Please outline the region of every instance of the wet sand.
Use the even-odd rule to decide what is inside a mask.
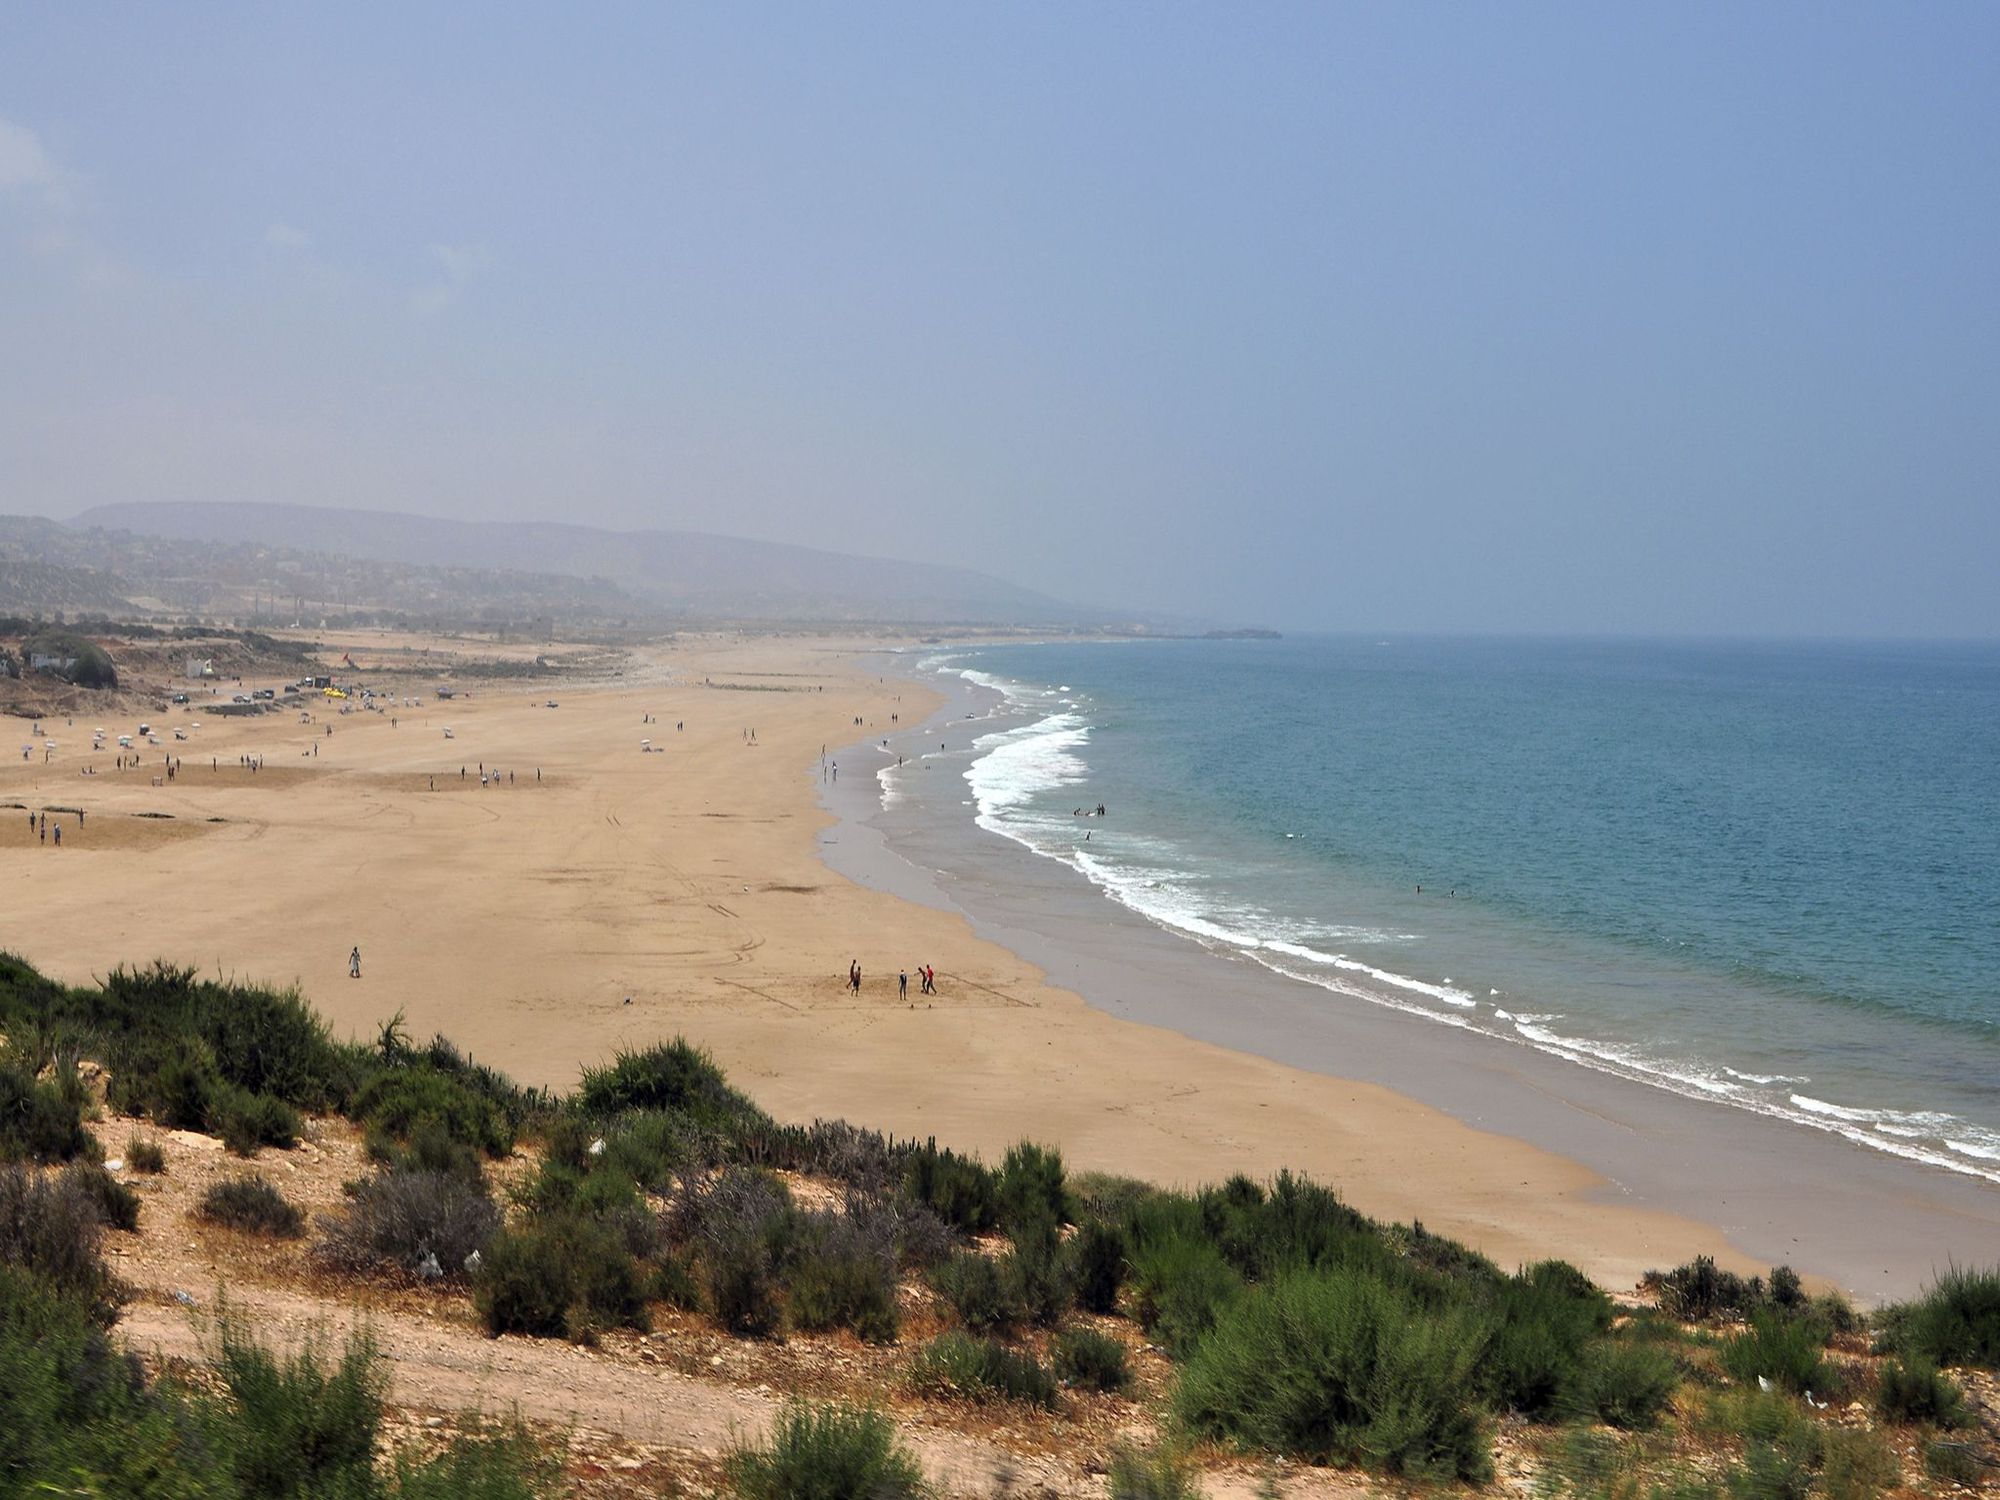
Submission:
[[[1560,1254],[1616,1285],[1705,1251],[1747,1267],[1781,1254],[1763,1219],[1796,1225],[1799,1263],[1872,1295],[1916,1281],[1945,1248],[1974,1259],[2000,1241],[2000,1217],[1985,1199],[1964,1215],[1917,1173],[1893,1214],[1875,1187],[1851,1202],[1841,1196],[1870,1174],[1797,1174],[1790,1200],[1753,1222],[1632,1184],[1646,1136],[1682,1126],[1614,1108],[1491,1059],[1454,1060],[1451,1040],[1397,1016],[1361,1017],[1346,1029],[1188,965],[1237,969],[1158,931],[1115,925],[996,866],[971,841],[954,851],[956,880],[1022,886],[1019,922],[970,900],[980,931],[929,878],[884,850],[864,885],[822,863],[817,844],[829,830],[844,872],[867,842],[816,804],[819,753],[906,727],[939,708],[938,694],[889,674],[867,641],[686,639],[602,686],[495,681],[447,704],[331,719],[334,735],[285,715],[205,723],[177,781],[154,788],[147,772],[79,777],[83,755],[0,769],[0,799],[86,805],[91,818],[163,810],[207,834],[119,852],[8,848],[0,857],[0,944],[72,982],[154,957],[299,988],[341,1030],[364,1036],[400,1009],[413,1035],[439,1031],[524,1080],[568,1087],[582,1065],[680,1031],[702,1044],[768,1109],[789,1119],[835,1116],[996,1154],[1022,1135],[1060,1144],[1071,1164],[1184,1184],[1293,1167],[1333,1183],[1362,1210],[1465,1237],[1506,1265]],[[1765,1183],[1712,1127],[1665,1143],[1757,1195]],[[941,994],[931,1007],[896,1002],[895,970],[934,963]],[[267,779],[195,774],[247,750],[294,774]],[[843,793],[871,796],[874,770],[845,754]],[[1899,1257],[1863,1278],[1885,1234]],[[849,961],[865,970],[858,1000],[844,988]],[[481,762],[515,778],[480,790]],[[364,978],[347,977],[346,953],[360,945]],[[1519,1102],[1544,1092],[1550,1119]],[[1779,1142],[1773,1171],[1799,1158]]]

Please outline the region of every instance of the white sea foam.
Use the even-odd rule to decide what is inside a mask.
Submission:
[[[1722,1071],[1731,1077],[1743,1082],[1764,1086],[1780,1084],[1795,1085],[1810,1082],[1808,1077],[1777,1074],[1763,1074],[1741,1071],[1725,1066]]]
[[[1037,794],[1086,780],[1088,768],[1077,753],[1088,741],[1088,729],[1075,714],[1053,714],[1023,728],[985,736],[974,742],[975,758],[964,774],[978,807],[978,825],[1036,846],[1007,825],[1006,812],[1030,802]]]

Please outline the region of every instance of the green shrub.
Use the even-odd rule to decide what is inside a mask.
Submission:
[[[558,1107],[556,1099],[544,1088],[524,1088],[497,1070],[474,1062],[463,1054],[445,1036],[437,1035],[421,1050],[420,1059],[433,1070],[451,1077],[495,1107],[517,1135],[526,1127],[541,1124],[553,1117]]]
[[[197,1209],[198,1216],[210,1222],[250,1233],[292,1239],[303,1233],[303,1215],[270,1182],[260,1176],[253,1175],[216,1184],[205,1193]]]
[[[1898,1485],[1902,1474],[1895,1454],[1877,1433],[1868,1430],[1829,1427],[1822,1438],[1821,1487],[1827,1500],[1872,1500]]]
[[[1563,1414],[1630,1430],[1650,1429],[1665,1410],[1681,1380],[1681,1367],[1673,1354],[1656,1343],[1631,1342],[1619,1339],[1595,1341],[1583,1351],[1557,1403]]]
[[[782,1313],[778,1297],[781,1270],[803,1241],[808,1228],[781,1180],[761,1169],[734,1167],[708,1181],[686,1180],[668,1212],[668,1235],[673,1242],[691,1251],[701,1266],[709,1308],[728,1330],[749,1337],[766,1337],[778,1329]]]
[[[868,1342],[893,1343],[898,1331],[895,1260],[891,1243],[880,1231],[873,1232],[843,1215],[817,1217],[804,1243],[794,1254],[788,1278],[789,1312],[794,1326],[811,1331],[847,1326]]]
[[[1974,1448],[1968,1443],[1943,1440],[1933,1440],[1926,1443],[1923,1453],[1924,1471],[1932,1478],[1968,1488],[1977,1487],[1986,1476],[1986,1470]]]
[[[569,1207],[575,1213],[605,1222],[613,1222],[626,1217],[635,1209],[648,1218],[638,1186],[631,1178],[618,1171],[607,1168],[587,1173],[577,1183]]]
[[[138,1194],[101,1167],[75,1161],[62,1174],[64,1182],[92,1201],[103,1224],[125,1231],[136,1231],[141,1206]]]
[[[1759,1440],[1746,1446],[1742,1466],[1730,1476],[1730,1490],[1737,1500],[1808,1500],[1814,1477],[1814,1463],[1804,1450]]]
[[[586,1341],[600,1327],[648,1328],[645,1274],[611,1229],[587,1218],[559,1217],[500,1232],[487,1242],[472,1280],[475,1306],[493,1335],[516,1332],[538,1337],[566,1337]]]
[[[1668,1273],[1648,1272],[1643,1283],[1655,1291],[1662,1309],[1684,1322],[1702,1322],[1730,1316],[1745,1318],[1765,1304],[1766,1294],[1761,1278],[1746,1278],[1719,1268],[1712,1257],[1703,1256]]]
[[[902,1190],[910,1200],[928,1207],[956,1232],[965,1235],[979,1234],[994,1227],[1000,1218],[996,1175],[979,1163],[929,1142],[912,1150],[903,1163]]]
[[[1001,1258],[1000,1271],[1010,1298],[1025,1319],[1036,1327],[1051,1327],[1061,1320],[1076,1303],[1071,1260],[1064,1252],[1054,1223],[1046,1220],[1028,1220],[1017,1229],[1014,1247]]]
[[[998,1179],[997,1189],[1001,1222],[1012,1229],[1020,1225],[1045,1221],[1059,1226],[1067,1220],[1063,1164],[1059,1151],[1024,1140],[1007,1150]]]
[[[0,1062],[0,1160],[66,1161],[87,1150],[89,1137],[83,1126],[84,1100],[56,1079],[38,1080],[26,1065],[11,1057]]]
[[[1458,1308],[1426,1309],[1370,1272],[1331,1267],[1285,1273],[1230,1304],[1189,1358],[1174,1400],[1175,1412],[1190,1432],[1308,1461],[1367,1465],[1410,1476],[1481,1481],[1491,1473],[1490,1456],[1477,1408],[1476,1365],[1489,1330],[1472,1314]]]
[[[428,1117],[418,1119],[411,1127],[406,1142],[378,1124],[366,1127],[365,1148],[369,1157],[388,1172],[437,1173],[455,1176],[482,1193],[485,1189],[485,1174],[479,1149],[454,1137],[442,1122]],[[551,1164],[545,1160],[542,1165],[545,1171]]]
[[[1806,1413],[1796,1399],[1775,1390],[1766,1392],[1753,1386],[1720,1392],[1712,1397],[1703,1425],[1713,1432],[1743,1440],[1745,1454],[1741,1466],[1728,1477],[1728,1488],[1736,1500],[1804,1500],[1814,1483],[1823,1458],[1825,1430]]]
[[[420,1126],[427,1124],[452,1140],[494,1158],[506,1157],[513,1149],[516,1133],[502,1110],[492,1100],[458,1077],[423,1063],[398,1066],[379,1073],[362,1087],[354,1097],[350,1111],[355,1120],[400,1141],[409,1141]]]
[[[56,1295],[74,1302],[102,1326],[110,1326],[121,1292],[101,1257],[101,1213],[95,1200],[85,1188],[66,1177],[47,1179],[19,1164],[0,1165],[0,1266],[13,1267],[37,1279]]]
[[[891,1420],[877,1410],[836,1404],[791,1403],[775,1419],[770,1439],[761,1445],[737,1448],[727,1457],[726,1470],[732,1491],[746,1500],[917,1500],[932,1493],[915,1458],[899,1443]]]
[[[1095,1218],[1114,1224],[1124,1223],[1136,1206],[1155,1195],[1159,1189],[1140,1179],[1102,1172],[1083,1172],[1069,1177],[1069,1189],[1082,1218]]]
[[[1830,1336],[1856,1334],[1866,1326],[1866,1319],[1840,1291],[1830,1290],[1811,1299],[1808,1305],[1810,1316],[1824,1327]]]
[[[232,1084],[222,1083],[210,1095],[208,1129],[222,1138],[229,1151],[248,1158],[265,1144],[288,1150],[296,1146],[302,1123],[297,1111],[282,1100],[270,1095],[253,1094]]]
[[[1325,1264],[1370,1265],[1387,1278],[1421,1265],[1451,1263],[1467,1254],[1463,1248],[1429,1235],[1418,1226],[1398,1232],[1404,1242],[1393,1247],[1384,1232],[1346,1204],[1331,1189],[1283,1171],[1267,1191],[1240,1174],[1220,1187],[1204,1190],[1196,1200],[1202,1231],[1243,1277],[1261,1281],[1288,1267]]]
[[[1912,1355],[1906,1361],[1888,1360],[1880,1369],[1874,1403],[1876,1411],[1886,1420],[1905,1423],[1926,1423],[1945,1428],[1963,1428],[1973,1425],[1974,1419],[1959,1385],[1939,1371],[1936,1365],[1922,1355]]]
[[[160,1175],[166,1171],[165,1153],[157,1140],[141,1136],[135,1132],[127,1142],[125,1161],[132,1171],[150,1175]]]
[[[603,1169],[621,1173],[649,1192],[666,1193],[672,1189],[679,1175],[699,1164],[701,1154],[695,1132],[685,1117],[657,1111],[639,1111],[620,1117],[601,1137],[605,1144],[599,1161]]]
[[[1113,1451],[1108,1470],[1109,1500],[1201,1500],[1203,1493],[1196,1468],[1168,1447],[1163,1446],[1149,1451],[1121,1445]]]
[[[715,1318],[730,1332],[752,1338],[768,1337],[779,1329],[781,1318],[777,1279],[770,1249],[765,1240],[749,1234],[734,1234],[708,1242],[702,1254],[708,1305]]]
[[[1822,1328],[1809,1318],[1788,1315],[1772,1307],[1754,1313],[1747,1329],[1725,1341],[1721,1351],[1722,1366],[1733,1379],[1748,1383],[1763,1377],[1796,1394],[1810,1389],[1829,1394],[1837,1389],[1842,1379],[1840,1372],[1823,1358],[1825,1340]]]
[[[344,1271],[387,1270],[428,1279],[456,1280],[466,1275],[469,1258],[486,1246],[500,1227],[501,1214],[490,1198],[459,1175],[447,1172],[400,1171],[376,1174],[361,1184],[341,1213],[320,1218],[317,1254]]]
[[[1031,1355],[1018,1353],[990,1339],[978,1339],[954,1330],[939,1337],[920,1351],[913,1365],[912,1382],[919,1392],[932,1395],[953,1395],[976,1401],[1015,1400],[1053,1410],[1057,1402],[1057,1385],[1049,1370]]]
[[[113,1048],[111,1101],[130,1112],[147,1114],[168,1128],[201,1131],[210,1129],[211,1103],[222,1082],[209,1047],[192,1037],[174,1036],[158,1042],[146,1038],[128,1039]]]
[[[1021,1318],[1021,1310],[1014,1298],[1014,1290],[998,1261],[975,1250],[962,1250],[932,1270],[929,1284],[950,1304],[962,1323],[975,1333],[1006,1331]]]
[[[184,1444],[169,1414],[148,1400],[137,1363],[116,1349],[104,1330],[108,1316],[19,1264],[0,1264],[0,1436],[0,1489],[12,1495],[87,1493],[136,1497],[150,1494],[151,1471],[185,1474],[183,1494],[200,1490],[199,1454],[173,1451]]]
[[[1530,1268],[1500,1284],[1492,1299],[1499,1320],[1481,1361],[1482,1374],[1494,1403],[1535,1419],[1548,1419],[1578,1382],[1583,1354],[1611,1324],[1610,1300],[1572,1268],[1556,1261]]]
[[[585,1069],[576,1103],[585,1114],[606,1120],[630,1111],[657,1111],[681,1116],[697,1126],[729,1137],[754,1124],[768,1124],[768,1117],[737,1090],[731,1088],[709,1055],[678,1037],[640,1052],[620,1051],[610,1067]]]
[[[1090,1329],[1077,1328],[1060,1331],[1051,1342],[1051,1361],[1058,1377],[1069,1385],[1102,1392],[1123,1392],[1132,1382],[1125,1346],[1115,1339]]]
[[[689,1260],[678,1254],[664,1255],[654,1266],[647,1294],[650,1300],[660,1301],[682,1311],[699,1311],[705,1306],[701,1285]]]
[[[1745,1440],[1771,1443],[1804,1455],[1810,1467],[1818,1464],[1819,1427],[1807,1418],[1796,1399],[1774,1390],[1768,1392],[1753,1387],[1717,1392],[1711,1398],[1703,1425],[1712,1432]]]
[[[570,1312],[578,1293],[566,1248],[556,1234],[531,1226],[518,1231],[502,1229],[481,1252],[481,1261],[473,1276],[474,1303],[492,1336],[518,1332],[533,1337],[564,1337],[570,1330]]]
[[[246,1495],[278,1497],[369,1494],[373,1487],[373,1455],[387,1381],[366,1333],[352,1335],[337,1365],[327,1369],[323,1351],[311,1337],[291,1359],[282,1361],[224,1321],[218,1367],[236,1414],[229,1451],[236,1477]]]
[[[1211,1243],[1193,1238],[1173,1238],[1145,1245],[1134,1253],[1131,1264],[1135,1314],[1150,1335],[1166,1347],[1176,1359],[1186,1359],[1215,1324],[1218,1317],[1241,1298],[1244,1288],[1242,1279]]]
[[[522,1426],[473,1432],[456,1437],[443,1452],[420,1460],[407,1453],[397,1455],[391,1491],[396,1500],[553,1500],[561,1491],[561,1464],[544,1455],[533,1434]]]
[[[1128,1241],[1121,1227],[1100,1219],[1089,1218],[1082,1223],[1070,1244],[1078,1302],[1088,1311],[1104,1315],[1114,1312],[1127,1269]]]
[[[266,1094],[303,1109],[340,1109],[353,1091],[363,1064],[357,1050],[334,1042],[324,1024],[297,993],[199,980],[193,970],[157,963],[145,969],[115,969],[98,992],[72,991],[69,1009],[77,1018],[122,1041],[111,1061],[114,1083],[125,1083],[143,1093],[155,1092],[150,1075],[164,1062],[198,1053],[215,1078],[253,1094]],[[183,1128],[204,1128],[199,1120],[172,1121]]]
[[[1939,1366],[1976,1366],[2000,1370],[2000,1267],[1972,1269],[1952,1265],[1917,1301],[1888,1310],[1882,1317],[1885,1347],[1894,1352],[1925,1357]]]

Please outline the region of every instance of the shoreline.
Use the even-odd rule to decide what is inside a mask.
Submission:
[[[836,844],[821,855],[850,879],[963,912],[976,930],[1032,962],[1107,1015],[1166,1027],[1183,1036],[1339,1078],[1382,1086],[1478,1130],[1497,1132],[1573,1162],[1598,1177],[1594,1201],[1670,1212],[1713,1225],[1748,1262],[1794,1265],[1870,1302],[1908,1294],[1949,1261],[1974,1262],[2000,1239],[2000,1190],[1985,1180],[1896,1158],[1830,1133],[1589,1068],[1511,1041],[1334,995],[1167,929],[1123,905],[1080,873],[965,819],[884,833],[881,802],[845,790],[822,800],[841,820]],[[972,711],[995,714],[1004,695],[956,677],[921,678],[903,656],[911,680],[946,683],[947,701],[925,725],[889,737],[897,750]]]

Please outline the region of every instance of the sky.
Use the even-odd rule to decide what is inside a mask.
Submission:
[[[983,569],[1078,602],[1293,630],[2000,637],[2000,8],[1983,4],[912,5],[9,6],[0,53],[0,511],[62,517],[113,500],[260,500],[617,527],[682,527]]]

